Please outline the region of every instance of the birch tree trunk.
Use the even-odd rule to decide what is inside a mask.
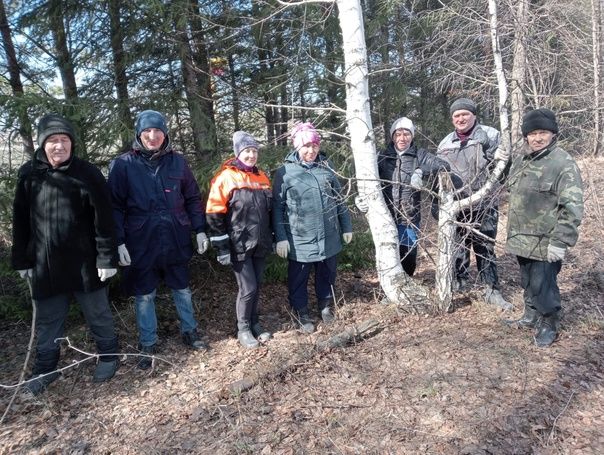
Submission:
[[[398,248],[398,234],[393,220],[383,198],[378,173],[375,142],[370,114],[368,82],[367,56],[362,11],[359,0],[337,0],[340,26],[342,32],[345,67],[346,101],[347,107],[347,123],[350,134],[359,192],[368,202],[369,208],[367,216],[376,251],[376,266],[379,280],[388,300],[397,304],[426,306],[431,305],[428,289],[413,282],[401,267]]]

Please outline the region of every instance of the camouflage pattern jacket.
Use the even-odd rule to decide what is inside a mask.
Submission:
[[[566,248],[574,246],[578,237],[578,230],[583,214],[583,189],[581,176],[577,165],[571,156],[554,143],[544,150],[535,154],[517,157],[512,164],[508,180],[508,186],[510,190],[506,248],[508,252],[526,258],[543,261],[547,261],[547,250],[549,243],[557,247]]]

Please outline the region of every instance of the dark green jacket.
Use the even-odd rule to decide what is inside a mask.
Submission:
[[[328,160],[323,154],[319,154],[315,162],[310,166],[302,165],[295,150],[287,157],[283,166],[277,170],[273,182],[273,226],[276,242],[288,240],[290,245],[289,259],[305,263],[321,261],[337,254],[342,248],[341,237],[344,232],[353,232],[350,217],[341,195],[341,186]]]
[[[516,158],[512,165],[507,183],[510,190],[506,248],[510,253],[530,259],[547,261],[547,245],[565,248],[574,246],[578,237],[578,230],[583,214],[583,189],[580,171],[571,156],[555,144],[540,152]]]

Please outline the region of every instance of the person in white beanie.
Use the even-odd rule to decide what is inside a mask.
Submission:
[[[423,179],[433,176],[441,170],[451,170],[449,165],[424,149],[416,146],[414,142],[415,127],[412,121],[406,117],[401,117],[394,121],[390,129],[390,142],[387,148],[378,154],[378,166],[379,176],[382,182],[382,189],[386,203],[394,219],[397,226],[400,258],[403,269],[409,276],[413,276],[417,263],[417,245],[419,232],[421,200],[421,190],[423,186]],[[368,208],[367,203],[364,199],[357,197],[355,201],[360,211],[366,212]]]

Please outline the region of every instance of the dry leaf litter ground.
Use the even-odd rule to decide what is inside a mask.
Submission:
[[[159,301],[162,345],[153,369],[147,373],[136,369],[136,357],[125,357],[115,379],[104,385],[91,383],[92,361],[69,370],[39,398],[18,397],[0,431],[0,453],[84,453],[341,454],[597,454],[604,453],[604,296],[603,238],[604,212],[600,204],[604,183],[604,159],[581,162],[586,190],[586,211],[579,244],[570,253],[559,279],[565,311],[561,338],[549,349],[535,348],[531,332],[508,328],[501,319],[521,314],[522,301],[516,259],[499,250],[499,266],[503,293],[517,308],[511,316],[482,304],[478,290],[456,296],[454,313],[438,316],[407,314],[395,306],[381,304],[381,293],[374,271],[339,274],[337,322],[307,337],[293,329],[284,284],[267,284],[262,295],[262,323],[274,332],[274,338],[258,350],[243,351],[234,337],[234,281],[230,271],[197,258],[193,264],[195,303],[212,350],[207,353],[186,352],[180,343],[175,315],[166,292]],[[29,336],[28,323],[3,323],[0,339],[0,383],[14,384],[22,367]],[[319,351],[317,344],[370,318],[380,323],[380,333],[344,347]],[[132,304],[117,306],[117,322],[124,353],[136,353],[136,336]],[[75,347],[93,350],[84,326],[79,323],[68,326],[68,336]],[[426,254],[435,254],[428,243],[416,278],[431,286],[435,277]],[[73,350],[64,349],[61,367],[84,357]],[[233,390],[232,384],[251,377],[254,385],[244,391]],[[0,404],[4,411],[13,391],[0,391]],[[500,220],[499,242],[504,242],[505,215]]]

